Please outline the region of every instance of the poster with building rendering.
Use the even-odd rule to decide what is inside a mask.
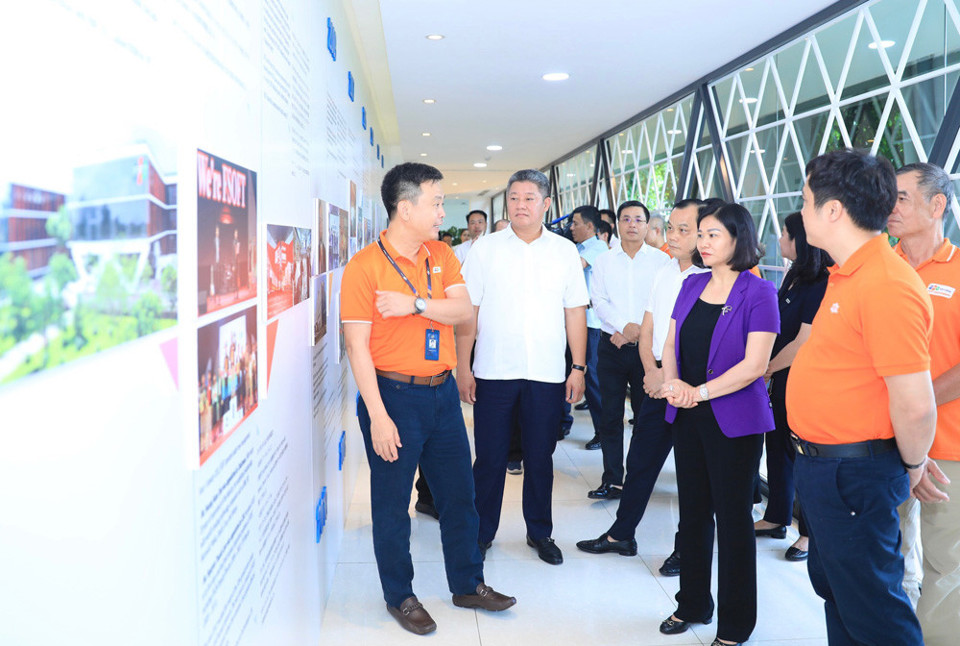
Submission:
[[[68,186],[57,191],[42,185],[19,183],[0,184],[0,219],[6,235],[0,235],[0,386],[176,325],[177,319],[177,224],[176,179],[171,158],[166,165],[156,162],[150,143],[113,148],[94,159],[64,170]],[[160,149],[170,149],[160,141]]]

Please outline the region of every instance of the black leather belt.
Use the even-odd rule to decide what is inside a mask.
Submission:
[[[892,438],[873,440],[843,444],[819,444],[806,441],[791,433],[790,439],[797,453],[809,457],[832,458],[855,458],[883,454],[897,449],[896,440]]]
[[[402,373],[386,371],[377,369],[376,374],[387,379],[414,385],[438,386],[444,383],[451,373],[451,370],[446,370],[436,375],[428,376],[415,376],[407,375]]]
[[[601,339],[609,341],[613,336],[601,330]],[[624,345],[620,347],[635,347],[639,346],[637,342],[628,342],[623,344]]]

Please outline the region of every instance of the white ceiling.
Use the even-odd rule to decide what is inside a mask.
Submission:
[[[404,160],[426,162],[442,169],[447,194],[465,197],[501,189],[513,170],[544,166],[833,3],[829,0],[776,1],[770,0],[673,0],[669,2],[636,0],[378,0],[389,70],[382,70],[378,83],[390,83],[397,117],[396,142]],[[375,21],[373,0],[360,0],[365,9],[355,7],[359,25]],[[569,72],[569,80],[553,84],[540,78],[545,72]],[[488,144],[503,145],[502,152],[487,152]],[[427,34],[444,34],[444,40],[430,41]],[[487,162],[485,170],[473,168],[474,162]],[[437,100],[432,106],[422,102],[426,97]]]

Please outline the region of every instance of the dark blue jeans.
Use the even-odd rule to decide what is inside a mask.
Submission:
[[[552,518],[553,452],[556,445],[565,387],[564,383],[550,383],[525,380],[495,380],[477,379],[474,412],[474,433],[476,457],[473,469],[476,492],[476,508],[480,518],[479,542],[485,543],[493,540],[499,527],[509,448],[515,413],[519,419],[524,472],[523,481],[523,512],[528,534],[533,539],[547,538],[552,534]]]
[[[359,400],[358,415],[370,468],[372,523],[374,549],[385,600],[389,606],[398,607],[407,598],[413,595],[412,582],[414,573],[410,550],[410,520],[408,509],[414,475],[419,464],[434,496],[435,505],[440,515],[441,540],[449,590],[454,594],[472,594],[483,580],[483,566],[477,543],[478,518],[474,504],[474,489],[470,461],[470,449],[461,410],[456,382],[451,376],[441,385],[436,387],[412,385],[378,377],[379,390],[387,412],[397,427],[402,445],[395,462],[386,462],[373,451],[371,439],[371,420],[363,399]]]
[[[635,423],[627,458],[626,477],[615,520],[608,533],[615,540],[627,540],[635,537],[636,529],[642,518],[660,472],[673,445],[673,438],[670,426],[665,420],[666,400],[644,397],[635,414]],[[643,386],[633,391],[635,399]]]
[[[920,625],[903,588],[904,561],[900,551],[899,519],[897,508],[909,495],[909,477],[901,463],[899,452],[889,451],[882,454],[859,458],[828,459],[796,455],[795,480],[810,538],[809,544],[808,571],[814,590],[824,601],[829,643],[833,646],[895,643],[899,646],[918,646],[923,644]]]
[[[599,382],[598,363],[598,353],[602,331],[598,328],[587,328],[586,370],[585,381],[585,395],[594,430],[594,435],[601,435],[602,400]]]

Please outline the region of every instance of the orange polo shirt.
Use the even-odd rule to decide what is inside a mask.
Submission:
[[[931,376],[935,379],[960,362],[960,250],[947,239],[932,257],[919,265],[916,270],[926,287],[934,312],[933,334],[930,345],[931,365]],[[955,461],[960,460],[960,398],[938,406],[936,433],[933,445],[929,453],[930,458]],[[894,250],[905,258],[899,242]]]
[[[373,243],[360,250],[346,265],[341,281],[340,314],[342,323],[371,323],[370,349],[375,368],[415,376],[430,376],[455,367],[456,359],[453,326],[440,324],[419,315],[383,318],[376,307],[377,290],[412,294],[409,287],[380,249],[379,244]],[[460,273],[460,264],[451,248],[441,241],[427,241],[419,248],[416,264],[400,255],[381,232],[380,239],[388,252],[422,297],[426,299],[428,294],[427,273],[429,267],[432,285],[432,299],[444,299],[449,288],[466,285]],[[439,360],[425,360],[426,330],[432,327],[440,332]]]
[[[884,377],[921,372],[930,369],[930,345],[933,317],[933,309],[923,284],[916,272],[893,251],[884,236],[876,236],[853,253],[842,266],[831,273],[821,305],[813,321],[810,338],[800,349],[792,365],[787,385],[786,406],[790,426],[798,436],[810,442],[826,444],[839,444],[894,437],[889,412],[889,397]]]

